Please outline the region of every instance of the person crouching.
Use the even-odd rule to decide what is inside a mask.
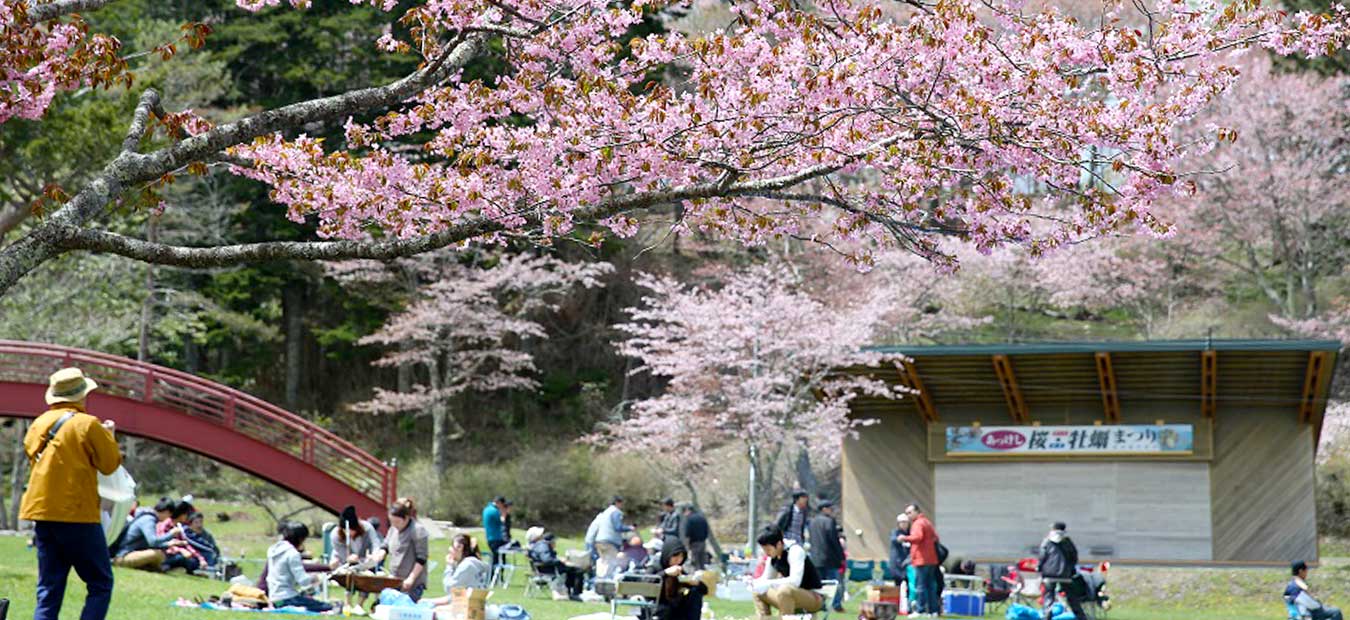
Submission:
[[[802,546],[796,543],[785,543],[782,531],[775,526],[771,526],[758,536],[757,541],[768,560],[763,574],[752,583],[753,600],[758,620],[771,618],[775,609],[782,615],[819,612],[824,606],[824,598],[819,592],[823,585],[819,573]]]

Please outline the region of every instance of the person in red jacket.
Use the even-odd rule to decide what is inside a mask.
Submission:
[[[915,569],[915,588],[911,618],[926,617],[935,617],[940,613],[941,605],[939,594],[940,564],[937,551],[937,536],[934,526],[917,503],[906,506],[904,512],[911,520],[910,534],[903,536],[904,542],[910,543],[910,560]]]

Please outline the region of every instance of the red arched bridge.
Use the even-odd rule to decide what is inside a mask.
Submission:
[[[44,396],[49,375],[62,367],[75,366],[97,382],[101,388],[90,395],[88,405],[92,414],[116,421],[118,432],[151,439],[201,454],[267,480],[334,513],[353,504],[361,516],[382,515],[395,497],[396,469],[328,431],[292,413],[250,395],[191,374],[104,353],[39,343],[0,340],[0,416],[34,418],[46,410]]]

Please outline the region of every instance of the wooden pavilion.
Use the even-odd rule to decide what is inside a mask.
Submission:
[[[999,345],[886,347],[881,350],[906,355],[906,361],[865,372],[919,391],[900,401],[857,399],[852,406],[853,415],[875,421],[843,444],[844,526],[857,557],[885,558],[896,516],[908,502],[918,502],[933,519],[940,536],[953,553],[978,560],[1003,561],[1030,556],[1054,520],[1066,522],[1084,560],[1174,564],[1273,564],[1318,559],[1314,487],[1314,460],[1339,344],[1333,341],[1203,340]]]

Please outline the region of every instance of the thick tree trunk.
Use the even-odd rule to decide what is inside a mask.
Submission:
[[[432,439],[432,463],[438,489],[441,481],[448,470],[448,434],[447,423],[449,416],[448,403],[438,398],[432,403],[430,413],[433,422]],[[429,387],[433,393],[440,392],[442,385],[442,377],[437,363],[433,361],[428,363]]]
[[[22,421],[15,426],[20,441],[15,441],[12,453],[12,458],[10,484],[11,493],[9,514],[11,523],[15,529],[19,529],[19,520],[18,516],[25,482],[25,473],[27,462],[22,440],[26,433],[28,426],[28,422]]]
[[[283,309],[285,328],[285,400],[288,407],[293,411],[300,409],[300,386],[303,368],[303,324],[304,282],[294,281],[287,284],[283,290]]]

